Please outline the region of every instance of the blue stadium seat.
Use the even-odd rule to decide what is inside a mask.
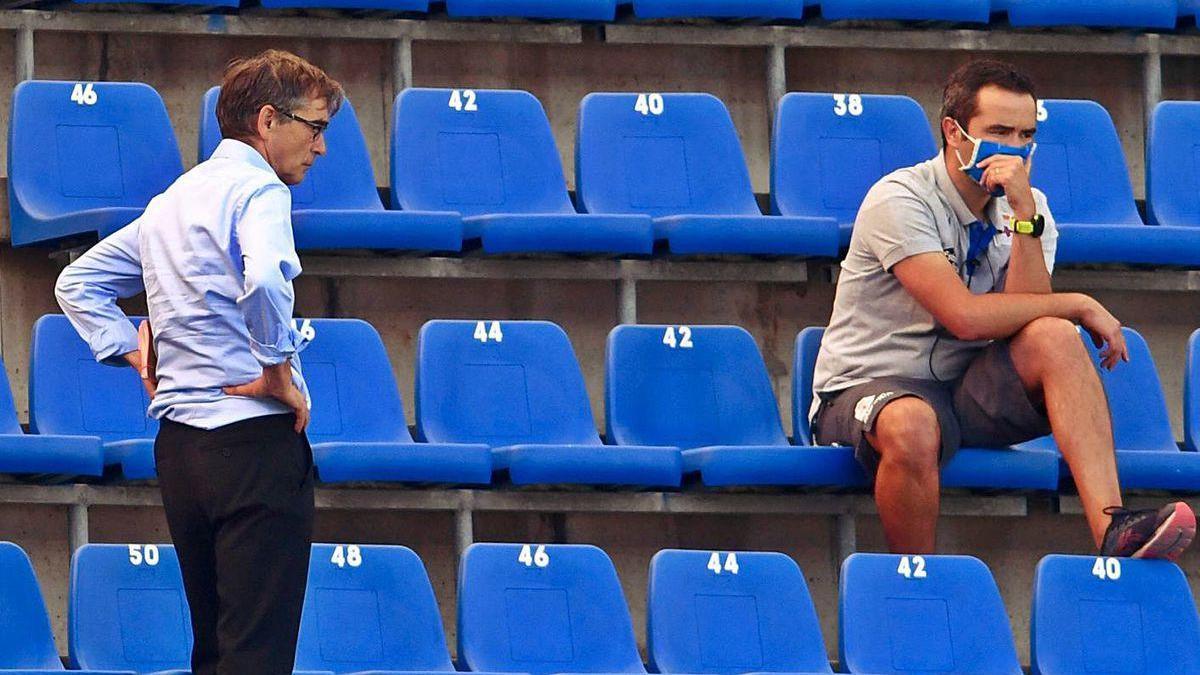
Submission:
[[[828,20],[854,19],[865,20],[953,21],[960,22],[989,23],[992,0],[820,0],[822,16]]]
[[[192,636],[190,617],[177,556],[173,545],[152,545],[88,544],[77,549],[72,557],[69,600],[69,648],[72,668],[132,671],[139,673],[189,673]]]
[[[446,0],[447,13],[451,16],[462,17],[514,17],[608,21],[612,21],[616,18],[617,0]]]
[[[801,0],[632,0],[634,13],[639,18],[754,18],[777,19],[799,19],[803,17],[805,2]]]
[[[980,560],[967,556],[908,556],[873,554],[853,554],[843,562],[840,580],[839,618],[839,649],[841,666],[849,672],[885,674],[919,672],[1021,674],[1007,613],[992,574]]]
[[[424,565],[411,549],[401,546],[313,544],[305,603],[300,627],[295,668],[343,673],[451,673],[455,671],[446,644],[440,612]]]
[[[613,563],[601,549],[588,545],[472,544],[462,556],[459,569],[458,626],[458,658],[469,671],[516,672],[544,675],[555,673],[645,673],[634,636],[630,614]]]
[[[238,8],[240,0],[131,0],[132,4],[178,5],[190,5],[204,7],[219,7]],[[72,0],[72,2],[83,4],[104,3],[110,0]]]
[[[961,448],[941,470],[941,485],[948,488],[1008,489],[1017,490],[1056,490],[1059,484],[1060,464],[1058,453],[1042,448],[1015,448],[1007,449]],[[824,327],[810,327],[802,330],[797,336],[795,343],[792,396],[794,434],[797,443],[814,443],[809,421],[813,394],[813,374],[824,331]]]
[[[1147,210],[1150,222],[1158,225],[1177,226],[1200,226],[1200,201],[1194,197],[1200,193],[1200,167],[1193,138],[1195,130],[1200,123],[1200,103],[1189,101],[1164,101],[1157,106],[1151,116],[1146,144],[1146,176]]]
[[[817,615],[803,575],[796,563],[783,553],[666,550],[658,552],[651,561],[647,608],[647,650],[653,671],[666,674],[738,675],[749,672],[802,673],[831,673]]]
[[[1137,211],[1120,141],[1109,113],[1096,102],[1082,100],[1045,100],[1045,118],[1038,123],[1037,150],[1032,160],[1034,185],[1044,191],[1060,232],[1057,255],[1057,263],[1135,263],[1200,267],[1200,228],[1144,225]]]
[[[57,476],[99,476],[103,474],[104,452],[99,439],[65,435],[49,435],[25,434],[19,423],[4,362],[0,358],[0,473],[19,474],[41,474]]]
[[[416,389],[417,430],[421,438],[435,442],[485,443],[494,448],[496,469],[507,471],[513,484],[610,484],[667,487],[680,486],[682,458],[677,447],[617,447],[601,444],[580,367],[567,335],[555,324],[539,321],[430,321],[421,328],[417,346]]]
[[[864,484],[862,473],[852,456],[843,449],[791,446],[783,430],[775,396],[761,355],[752,336],[743,329],[731,326],[681,326],[621,325],[610,331],[607,347],[606,372],[607,435],[610,443],[674,445],[684,449],[684,473],[697,474],[706,486],[786,485],[821,486],[850,486]]]
[[[1177,565],[1167,561],[1049,555],[1039,563],[1035,576],[1030,630],[1031,668],[1033,675],[1055,675],[1071,673],[1171,673],[1181,675],[1200,674],[1200,622],[1187,578]]]
[[[655,239],[667,241],[671,252],[678,254],[740,254],[837,256],[837,228],[829,219],[763,216],[754,197],[742,148],[729,113],[722,102],[709,94],[603,94],[586,95],[580,107],[576,156],[577,197],[582,211],[607,214],[648,214],[655,218]]]
[[[97,363],[87,345],[63,315],[46,315],[37,320],[33,330],[29,377],[30,429],[38,435],[83,437],[79,443],[99,443],[103,445],[103,461],[106,466],[119,466],[125,479],[150,479],[156,477],[153,443],[158,429],[158,422],[147,415],[149,398],[136,372],[121,360],[113,365]],[[141,319],[131,316],[131,321],[136,325]]]
[[[150,86],[138,83],[25,81],[14,88],[9,132],[8,161],[12,241],[15,246],[48,242],[67,237],[94,233],[103,238],[137,218],[152,198],[166,189],[183,172],[179,150],[163,100]]]
[[[937,146],[924,112],[917,102],[905,96],[804,93],[788,93],[779,103],[772,143],[772,212],[780,215],[814,218],[832,218],[838,223],[840,246],[845,249],[849,244],[853,224],[862,200],[872,185],[888,173],[929,159],[937,154]]]
[[[1200,0],[1179,0],[1179,16],[1184,17],[1196,17],[1199,12],[1200,14]]]
[[[1014,26],[1079,26],[1156,29],[1171,29],[1175,27],[1178,13],[1177,0],[993,0],[993,12],[1007,11],[1009,22]]]
[[[49,617],[42,598],[40,586],[29,558],[19,546],[9,542],[0,542],[0,673],[6,674],[51,672],[64,670],[55,645]]]
[[[526,91],[406,89],[395,99],[391,151],[392,208],[458,212],[464,215],[464,237],[481,240],[484,253],[571,253],[650,254],[653,248],[653,223],[646,216],[578,214],[572,205],[548,119],[539,101]]]
[[[462,223],[459,214],[447,212],[385,211],[379,196],[367,146],[352,104],[347,98],[325,133],[327,155],[318,158],[302,183],[292,187],[292,222],[297,249],[370,249],[460,251],[462,244]],[[199,161],[207,160],[222,139],[216,116],[219,87],[212,87],[204,96],[200,124]]]
[[[1122,328],[1130,355],[1128,363],[1119,363],[1112,372],[1099,368],[1099,351],[1085,333],[1081,338],[1096,364],[1109,403],[1116,451],[1117,467],[1122,488],[1148,490],[1200,491],[1200,452],[1181,451],[1175,439],[1162,387],[1152,354],[1142,336],[1130,328]],[[1050,436],[1023,444],[1030,448],[1057,450],[1057,446]]]
[[[486,445],[447,443],[414,443],[407,426],[402,402],[383,342],[371,324],[355,319],[297,320],[298,327],[312,335],[312,340],[300,357],[313,405],[311,422],[308,431],[320,480],[326,483],[353,481],[382,481],[461,484],[486,484],[491,481],[492,458]]]
[[[1183,409],[1184,443],[1187,450],[1200,453],[1200,328],[1189,337],[1183,384]]]

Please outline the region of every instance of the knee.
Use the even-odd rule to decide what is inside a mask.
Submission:
[[[872,442],[884,462],[913,475],[926,475],[937,472],[941,441],[940,427],[934,409],[923,400],[913,397],[905,397],[888,404],[879,414],[876,420]]]
[[[1024,367],[1032,367],[1036,369],[1042,365],[1051,363],[1060,364],[1072,362],[1083,363],[1087,361],[1087,354],[1083,346],[1078,330],[1074,324],[1064,319],[1053,317],[1041,317],[1031,322],[1018,332],[1011,342],[1011,353],[1016,366],[1020,369]]]

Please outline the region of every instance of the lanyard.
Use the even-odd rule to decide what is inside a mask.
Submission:
[[[968,274],[972,276],[980,260],[986,253],[991,241],[999,231],[989,223],[983,223],[976,221],[969,225],[969,234],[970,240],[966,263]]]

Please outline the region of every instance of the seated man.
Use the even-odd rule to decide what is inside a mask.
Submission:
[[[941,116],[943,151],[936,158],[885,176],[868,193],[857,216],[849,251],[842,265],[833,312],[816,365],[813,429],[818,443],[849,445],[875,482],[875,497],[889,548],[896,553],[933,552],[939,505],[939,469],[961,445],[1003,447],[1053,433],[1074,477],[1093,538],[1103,555],[1178,558],[1194,537],[1195,516],[1181,501],[1156,510],[1130,511],[1121,507],[1110,417],[1103,387],[1075,327],[1079,323],[1101,349],[1101,365],[1109,370],[1128,356],[1119,321],[1094,299],[1082,294],[1053,292],[1050,283],[1058,235],[1044,195],[1030,186],[1029,171],[1035,148],[1037,105],[1031,80],[1008,63],[976,60],[957,69],[945,86]]]

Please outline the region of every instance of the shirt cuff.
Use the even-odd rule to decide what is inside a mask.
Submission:
[[[910,257],[925,253],[944,252],[939,243],[911,241],[898,244],[888,249],[880,259],[880,264],[886,272],[890,273],[895,265]]]
[[[89,346],[96,360],[107,365],[116,366],[129,366],[128,362],[122,357],[128,353],[138,351],[137,331],[129,320],[120,319],[92,333],[88,340]]]
[[[281,332],[278,339],[272,344],[263,343],[251,336],[251,352],[262,367],[278,365],[303,349],[307,341],[298,331],[289,326],[285,326]]]

